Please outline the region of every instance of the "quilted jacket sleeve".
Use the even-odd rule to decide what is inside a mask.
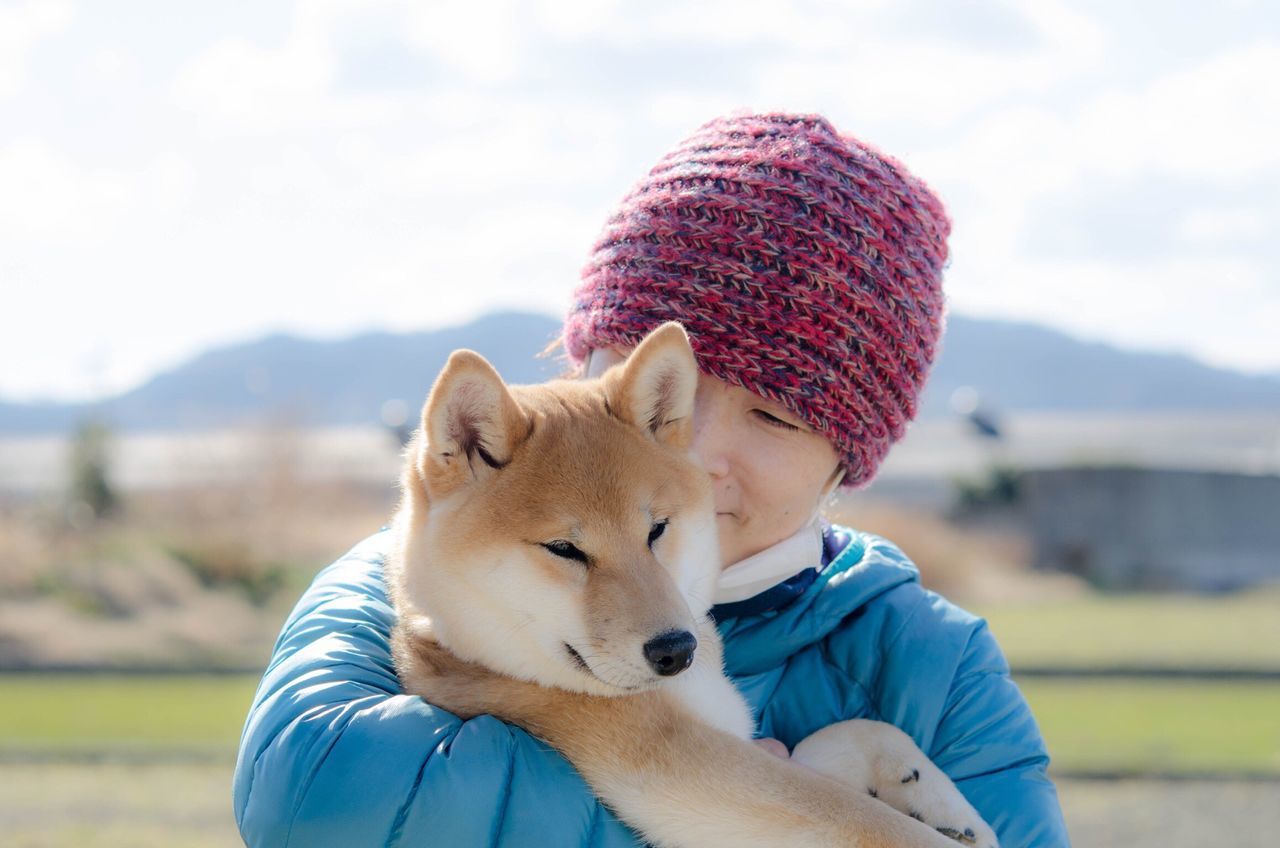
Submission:
[[[1004,848],[1065,848],[1069,841],[1055,787],[1046,774],[1049,758],[1041,733],[1025,699],[1009,675],[1008,665],[984,621],[977,623],[952,684],[933,741],[930,756],[950,776],[973,805],[996,830]]]
[[[234,810],[241,833],[248,846],[450,846],[637,846],[637,838],[596,800],[584,782],[562,756],[522,731],[485,715],[466,722],[415,697],[401,694],[390,656],[389,633],[394,619],[381,581],[385,532],[370,537],[319,574],[287,620],[254,699],[242,735],[234,779]]]
[[[913,583],[894,592],[896,605],[903,613],[885,654],[882,677],[893,682],[891,695],[880,701],[882,716],[912,734],[931,759],[949,775],[969,801],[996,831],[1002,848],[1065,848],[1069,841],[1056,790],[1047,773],[1049,758],[1040,730],[1025,699],[1010,676],[1009,666],[985,622]]]

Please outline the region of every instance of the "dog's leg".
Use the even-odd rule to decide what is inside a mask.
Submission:
[[[954,844],[931,828],[870,797],[865,791],[775,757],[754,745],[702,723],[662,691],[619,697],[604,697],[565,692],[507,678],[458,659],[437,644],[401,633],[396,641],[397,661],[407,690],[464,717],[488,713],[521,726],[561,751],[611,809],[655,844],[669,848],[763,848],[784,845],[806,848],[954,848]]]
[[[866,720],[853,720],[830,725],[797,744],[792,756],[795,761],[865,791],[871,796],[929,825],[960,843],[981,848],[997,848],[996,836],[945,774],[931,762],[908,735],[890,723]]]

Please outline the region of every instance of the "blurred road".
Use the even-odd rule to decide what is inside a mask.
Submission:
[[[161,848],[189,848],[240,844],[231,813],[231,763],[221,761],[185,763],[92,764],[0,762],[0,831],[8,848]],[[1239,848],[1270,848],[1280,843],[1280,783],[1117,781],[1060,780],[1059,788],[1075,848],[1200,848],[1223,845]]]
[[[1174,848],[1229,845],[1235,848],[1272,848],[1280,843],[1280,782],[1172,782],[1131,780],[1123,781],[1058,781],[1060,793],[1074,848],[1109,848],[1114,845],[1129,848]]]

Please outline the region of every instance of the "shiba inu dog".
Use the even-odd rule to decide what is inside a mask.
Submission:
[[[900,730],[876,721],[848,721],[826,728],[800,743],[790,763],[750,743],[754,728],[750,710],[723,671],[721,641],[707,613],[720,561],[710,483],[689,455],[697,366],[684,330],[672,322],[652,332],[627,360],[598,379],[509,388],[483,357],[468,351],[455,352],[435,383],[423,411],[421,428],[407,449],[386,580],[398,617],[392,648],[404,690],[465,718],[488,713],[523,727],[560,750],[617,815],[658,846],[946,846],[961,843],[995,847],[996,837],[950,782]]]

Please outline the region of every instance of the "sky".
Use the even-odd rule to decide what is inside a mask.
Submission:
[[[334,339],[372,330],[409,331],[451,325],[499,307],[561,313],[606,213],[669,147],[711,117],[742,107],[814,112],[899,158],[942,196],[954,221],[946,289],[950,310],[972,316],[1031,321],[1123,348],[1180,352],[1223,367],[1280,374],[1280,13],[1267,2],[870,0],[866,2],[522,0],[451,3],[318,0],[203,3],[0,0],[0,400],[82,400],[126,390],[206,349],[279,332]]]

